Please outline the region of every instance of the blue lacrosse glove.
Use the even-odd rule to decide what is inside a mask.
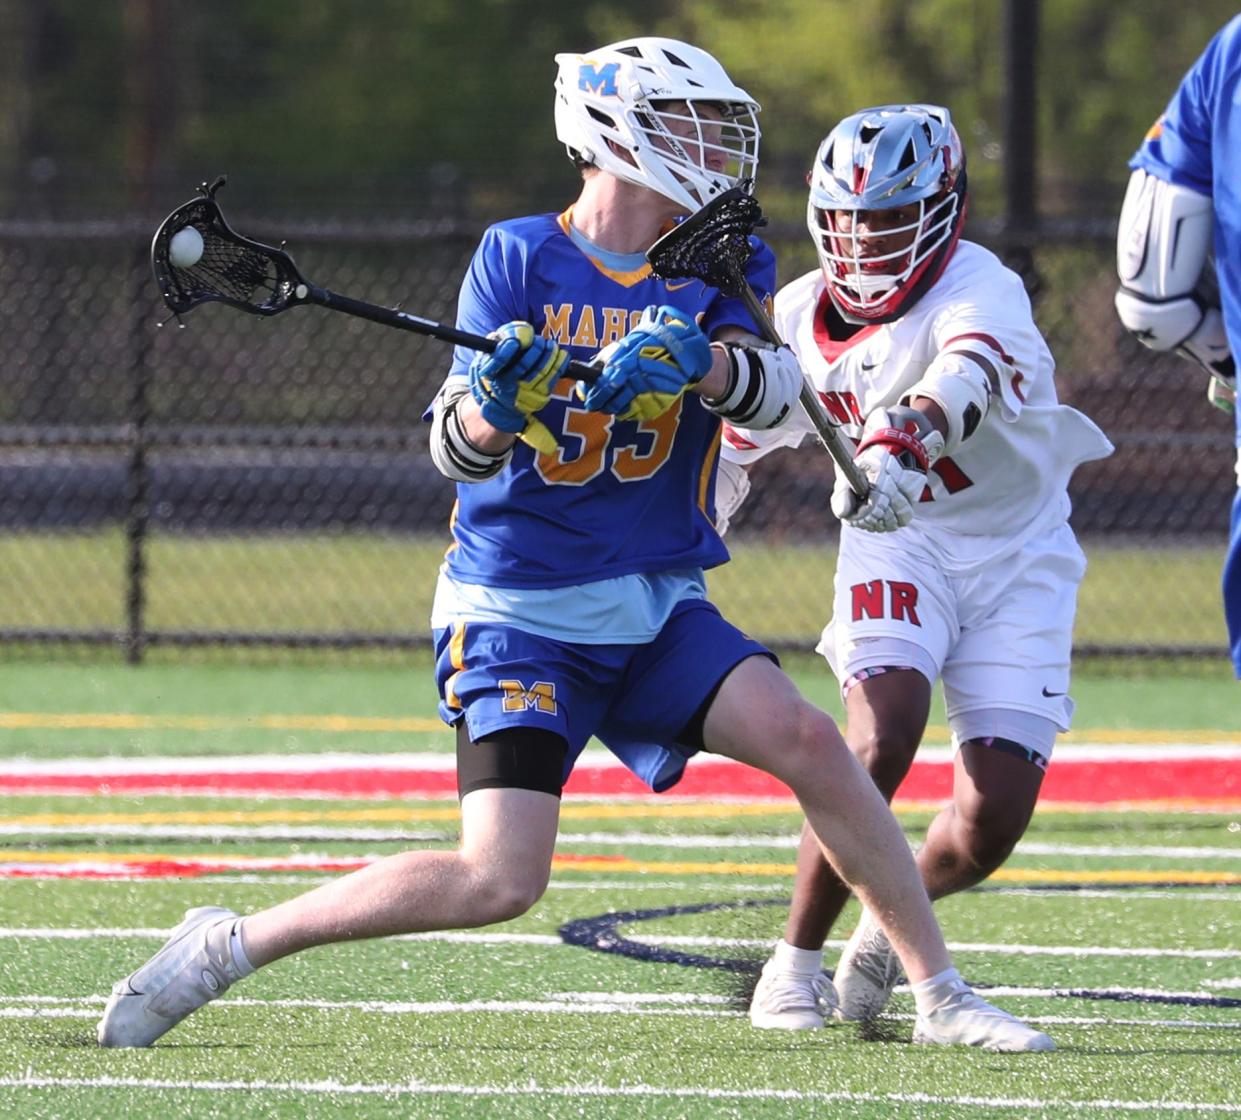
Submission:
[[[589,410],[610,413],[624,420],[652,420],[666,412],[689,386],[701,380],[711,369],[712,357],[708,340],[691,315],[669,306],[646,308],[633,330],[618,342],[602,351],[595,360],[603,365],[601,376],[591,385],[579,382],[576,390]]]
[[[536,336],[532,324],[518,321],[506,324],[487,336],[499,340],[496,349],[491,354],[479,353],[469,367],[469,386],[484,420],[499,430],[516,434],[526,443],[541,452],[554,453],[557,448],[556,440],[548,428],[533,415],[546,406],[568,356],[553,340]]]

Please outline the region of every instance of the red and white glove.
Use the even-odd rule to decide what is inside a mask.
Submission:
[[[841,520],[857,528],[873,532],[890,532],[909,524],[926,485],[927,471],[944,449],[944,439],[924,414],[907,406],[874,410],[867,418],[854,458],[871,485],[864,499],[855,494],[841,473],[837,473],[831,501],[832,512]]]

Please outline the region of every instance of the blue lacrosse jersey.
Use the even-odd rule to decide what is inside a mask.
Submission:
[[[1241,359],[1241,16],[1237,16],[1215,36],[1184,77],[1161,118],[1155,124],[1130,162],[1130,166],[1212,198],[1214,210],[1214,252],[1225,326],[1233,354]],[[1238,410],[1238,443],[1241,447],[1241,414]]]
[[[452,528],[454,543],[445,560],[448,573],[461,582],[504,588],[557,588],[625,575],[712,567],[727,561],[728,553],[714,526],[714,484],[722,424],[695,393],[686,393],[662,416],[652,421],[625,421],[583,408],[571,379],[564,378],[539,416],[558,440],[555,454],[539,453],[519,440],[506,467],[491,480],[458,485]],[[483,335],[512,320],[528,321],[579,360],[590,360],[599,350],[627,334],[647,306],[671,305],[695,317],[708,337],[727,325],[758,333],[743,303],[697,280],[663,281],[652,275],[649,264],[623,273],[588,255],[569,235],[569,212],[506,221],[488,228],[474,255],[461,289],[457,322],[462,329]],[[747,268],[748,282],[768,302],[775,285],[775,257],[763,243],[753,238],[755,249]],[[449,376],[465,376],[476,351],[458,347]]]
[[[1223,27],[1187,72],[1164,113],[1146,137],[1129,165],[1212,198],[1214,210],[1214,251],[1225,328],[1234,357],[1241,361],[1241,15]],[[1223,591],[1234,669],[1241,678],[1241,491],[1233,507],[1230,547],[1224,570]],[[1241,486],[1241,409],[1237,410],[1238,481]]]

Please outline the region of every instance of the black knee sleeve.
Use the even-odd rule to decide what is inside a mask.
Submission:
[[[517,727],[500,730],[477,741],[471,741],[464,718],[457,725],[457,773],[459,798],[479,788],[516,788],[548,793],[557,797],[561,796],[563,768],[568,747],[566,741],[555,733],[531,727]]]
[[[1046,771],[1048,764],[1048,760],[1036,750],[1024,746],[1012,740],[996,737],[974,738],[970,741],[1031,763],[1041,770]]]
[[[704,736],[705,720],[724,682],[736,667],[735,663],[718,679],[689,720],[674,739],[677,744],[696,750],[705,750]],[[769,651],[763,651],[762,655],[776,665],[780,665],[778,658]]]
[[[712,688],[693,715],[676,737],[676,742],[681,745],[696,750],[705,750],[704,737],[705,719],[725,679],[721,677]]]

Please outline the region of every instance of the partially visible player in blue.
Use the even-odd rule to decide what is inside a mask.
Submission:
[[[1199,364],[1210,375],[1209,399],[1237,417],[1237,492],[1232,509],[1230,545],[1223,572],[1223,599],[1234,670],[1241,680],[1241,412],[1237,411],[1234,356],[1241,347],[1241,15],[1219,31],[1187,72],[1164,112],[1130,162],[1133,171],[1122,209],[1118,235],[1118,270],[1121,284],[1115,302],[1123,324],[1142,342],[1157,350],[1172,350]]]
[[[456,728],[461,816],[460,849],[402,853],[247,918],[219,908],[193,909],[157,956],[114,988],[98,1032],[104,1046],[145,1046],[251,970],[313,945],[385,935],[486,925],[519,916],[540,898],[549,880],[563,785],[588,738],[595,735],[654,789],[675,783],[689,757],[703,748],[762,768],[793,788],[835,868],[878,916],[915,987],[919,1041],[1009,1048],[1016,1033],[1046,1039],[979,999],[952,965],[901,828],[828,717],[805,702],[765,649],[726,622],[706,598],[703,570],[728,559],[713,522],[714,479],[723,419],[759,430],[782,422],[797,401],[802,371],[790,351],[761,344],[742,305],[697,281],[666,283],[652,278],[643,253],[674,222],[756,172],[758,105],[708,55],[684,43],[646,37],[559,59],[555,126],[582,174],[581,194],[568,212],[501,223],[486,232],[462,287],[458,324],[499,341],[492,355],[459,352],[432,409],[431,454],[440,470],[459,484],[453,546],[441,573],[433,610],[442,716]],[[748,277],[763,296],[775,286],[772,254],[759,244]],[[600,363],[598,379],[581,385],[559,376],[570,353]]]

